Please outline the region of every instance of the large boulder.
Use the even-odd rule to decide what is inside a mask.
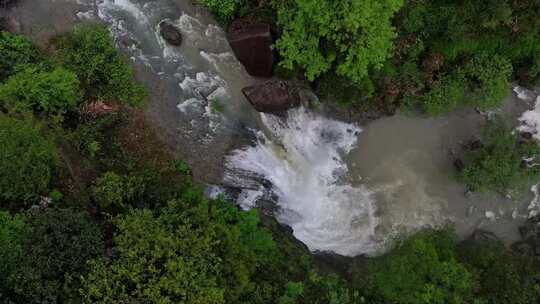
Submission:
[[[160,31],[160,35],[170,44],[174,46],[180,46],[182,42],[182,35],[179,29],[175,26],[169,22],[165,21],[164,21],[159,24]]]
[[[261,23],[252,24],[241,20],[235,20],[230,28],[228,39],[232,49],[238,59],[244,66],[249,74],[256,77],[271,77],[274,58],[272,47],[272,38],[270,29],[270,25]]]
[[[267,81],[265,83],[245,88],[241,90],[247,99],[257,111],[268,113],[278,113],[286,111],[289,109],[298,105],[298,98],[293,94],[292,94],[288,84],[283,81]]]

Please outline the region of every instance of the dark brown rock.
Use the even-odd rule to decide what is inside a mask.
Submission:
[[[272,38],[270,29],[270,25],[261,23],[248,23],[242,20],[236,20],[231,26],[228,38],[232,49],[238,59],[244,66],[250,75],[258,77],[271,77],[274,58],[272,47]]]
[[[168,22],[161,22],[160,25],[160,33],[163,38],[170,44],[174,46],[180,46],[182,42],[182,35],[180,31],[177,27],[172,24]]]
[[[268,113],[277,113],[286,111],[289,109],[298,105],[298,101],[290,91],[289,87],[285,81],[269,81],[262,84],[248,87],[241,89],[244,95],[257,111]]]

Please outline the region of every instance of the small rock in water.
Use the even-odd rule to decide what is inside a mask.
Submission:
[[[490,211],[486,211],[485,213],[485,217],[491,221],[495,221],[496,220],[496,216],[494,212]]]
[[[170,23],[166,21],[164,21],[159,24],[160,29],[160,33],[163,38],[170,44],[174,46],[180,46],[182,42],[182,35],[180,31],[177,27]]]

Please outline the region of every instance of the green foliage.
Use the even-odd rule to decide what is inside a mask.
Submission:
[[[403,4],[403,0],[394,0],[374,1],[370,0],[354,1],[300,0],[283,1],[277,5],[278,19],[278,25],[282,27],[282,35],[276,43],[276,47],[282,57],[281,65],[291,70],[298,66],[305,70],[305,75],[309,80],[313,80],[321,74],[334,68],[338,75],[343,76],[354,82],[359,82],[368,76],[368,71],[372,68],[380,68],[389,56],[392,48],[392,39],[396,37],[391,22],[391,18]]]
[[[500,304],[530,304],[537,303],[537,299],[540,299],[540,283],[536,278],[540,272],[540,262],[534,258],[517,255],[507,250],[502,243],[496,242],[474,242],[468,241],[459,246],[459,251],[460,259],[474,275],[477,287],[475,293],[475,298],[483,303]]]
[[[466,157],[466,166],[463,171],[459,174],[459,179],[468,186],[471,191],[494,191],[504,193],[522,189],[528,182],[538,178],[540,175],[540,171],[534,166],[530,167],[523,164],[523,158],[534,157],[540,154],[540,149],[536,143],[523,142],[519,142],[516,135],[512,134],[512,130],[501,120],[497,120],[488,124],[484,129],[483,140],[483,146],[479,149],[467,152]]]
[[[174,161],[173,164],[175,170],[183,175],[191,175],[191,169],[190,169],[188,164],[185,162],[181,160],[176,160],[178,161]]]
[[[425,231],[417,234],[402,243],[394,251],[371,262],[368,282],[371,296],[385,303],[416,304],[424,303],[441,304],[464,303],[472,291],[472,276],[462,264],[458,262],[455,250],[455,244],[454,235],[449,231],[436,232],[432,231]]]
[[[9,297],[10,290],[9,283],[9,276],[21,270],[23,266],[22,260],[24,255],[24,246],[23,241],[27,236],[29,229],[26,224],[23,217],[18,215],[12,216],[6,212],[0,211],[0,262],[0,272],[3,276],[0,276],[0,299]]]
[[[225,108],[223,103],[219,100],[216,98],[214,98],[209,101],[211,110],[214,112],[222,113],[223,112]]]
[[[435,116],[449,112],[457,107],[459,104],[464,102],[465,98],[465,85],[463,77],[460,75],[452,75],[443,79],[440,84],[422,97],[422,105],[425,111],[429,114]]]
[[[208,8],[216,17],[220,22],[227,23],[231,21],[234,17],[244,1],[240,0],[198,0],[198,2]]]
[[[120,211],[126,208],[135,195],[137,190],[136,186],[136,182],[133,178],[118,175],[113,172],[107,172],[97,180],[96,184],[93,188],[93,193],[95,199],[103,210],[112,211]]]
[[[288,282],[286,287],[286,291],[285,295],[284,295],[278,299],[278,304],[292,304],[296,303],[297,299],[304,293],[304,287],[303,283],[299,282]]]
[[[62,114],[76,109],[81,97],[79,91],[79,82],[75,74],[62,68],[56,68],[50,72],[44,71],[35,66],[29,66],[9,78],[6,83],[0,86],[0,104],[4,104],[8,108],[12,108],[25,111],[32,109],[45,112],[49,114]]]
[[[113,41],[108,30],[105,26],[92,24],[93,25],[79,25],[71,34],[59,39],[57,45],[58,49],[58,56],[61,63],[78,75],[82,87],[85,91],[87,98],[96,98],[100,100],[112,102],[126,103],[133,106],[139,106],[143,104],[146,95],[143,87],[134,82],[133,70],[130,66],[114,46]]]
[[[510,86],[510,77],[512,73],[512,65],[507,59],[499,56],[489,56],[481,55],[476,57],[469,63],[465,67],[463,72],[468,80],[470,93],[468,97],[470,105],[478,106],[480,109],[485,110],[500,105],[504,97],[508,94],[508,90]]]
[[[110,134],[113,129],[122,121],[118,116],[103,116],[78,125],[76,130],[69,136],[72,143],[78,151],[84,155],[94,159],[105,159],[107,155],[111,155],[111,151],[113,148],[114,143],[111,143]]]
[[[82,292],[86,302],[114,303],[125,302],[176,303],[232,303],[247,290],[253,292],[255,287],[250,283],[249,278],[254,275],[259,263],[271,257],[275,246],[271,237],[264,231],[259,229],[256,216],[252,213],[242,213],[226,203],[218,201],[210,202],[201,199],[199,194],[187,192],[183,201],[171,201],[168,207],[159,213],[148,210],[134,210],[117,221],[119,231],[115,237],[119,259],[112,260],[108,266],[105,261],[97,260],[92,263],[92,272],[84,278],[85,286]]]
[[[20,120],[0,115],[0,157],[0,200],[6,202],[25,201],[36,199],[39,195],[48,193],[48,188],[58,157],[56,147],[51,141],[40,134],[40,128],[30,119]]]
[[[86,214],[70,210],[59,210],[47,209],[29,214],[25,223],[19,218],[13,217],[8,225],[4,226],[6,218],[3,214],[2,231],[8,231],[16,241],[17,254],[11,254],[17,268],[12,268],[10,272],[3,273],[4,284],[2,293],[6,294],[7,303],[46,303],[71,302],[77,299],[80,276],[86,272],[87,261],[103,253],[103,243],[99,228],[89,221]]]
[[[39,57],[37,50],[30,41],[30,40],[25,37],[2,31],[0,31],[0,80],[2,81],[14,73],[17,66],[36,62]]]

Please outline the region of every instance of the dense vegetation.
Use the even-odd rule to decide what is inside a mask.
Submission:
[[[276,70],[287,70],[294,75],[302,75],[331,100],[350,105],[358,109],[372,107],[391,112],[398,108],[417,109],[432,115],[444,114],[461,105],[469,105],[485,109],[499,105],[509,88],[509,80],[516,79],[527,84],[540,81],[540,45],[535,42],[540,35],[540,22],[536,16],[540,8],[539,1],[488,0],[484,1],[468,0],[455,1],[435,0],[334,1],[324,0],[262,0],[222,1],[200,0],[201,4],[208,6],[225,23],[237,17],[271,23],[276,33],[275,47],[281,59]]]
[[[397,244],[395,250],[378,258],[365,259],[345,273],[337,273],[319,266],[314,258],[272,219],[261,217],[256,211],[244,212],[223,199],[209,200],[193,181],[185,164],[170,154],[146,125],[137,108],[144,103],[144,90],[134,80],[130,65],[116,50],[107,30],[100,25],[85,25],[64,36],[54,39],[48,53],[37,49],[25,38],[4,32],[0,33],[0,102],[0,303],[275,303],[280,304],[415,303],[498,303],[535,304],[540,298],[540,263],[537,258],[518,255],[494,241],[457,243],[452,229],[422,232]],[[321,44],[328,42],[344,53],[331,58],[332,51],[319,52],[314,43],[310,52],[323,59],[328,68],[310,70],[307,64],[321,64],[291,57],[289,63],[315,72],[312,77],[335,72],[352,83],[372,77],[370,71],[384,68],[390,40],[401,31],[390,28],[389,19],[400,6],[398,1],[380,2],[379,6],[365,0],[366,6],[353,7],[338,17],[348,19],[347,32],[319,23],[320,32],[308,34]],[[467,78],[479,86],[467,86],[467,96],[475,96],[487,103],[490,96],[500,95],[499,84],[507,80],[507,74],[494,73],[492,66],[508,68],[508,58],[478,56],[471,60],[465,59],[455,79]],[[319,12],[308,12],[315,1],[283,2],[277,8],[300,5],[296,14],[278,17],[282,26],[290,23],[291,31],[298,30],[305,17],[320,19]],[[355,49],[371,50],[373,45],[382,46],[370,59],[341,56]],[[301,33],[293,31],[282,47],[293,53]],[[110,104],[113,112],[92,112],[91,104]],[[343,45],[350,34],[368,45]],[[218,10],[228,2],[206,1]],[[484,163],[481,156],[471,158],[471,163]],[[331,10],[325,18],[334,18],[338,12]],[[355,12],[361,11],[364,17],[357,19]],[[327,29],[329,36],[318,36]],[[495,140],[485,146],[500,144]],[[378,17],[385,7],[388,11]]]
[[[488,123],[484,129],[481,146],[466,151],[465,157],[465,166],[459,174],[459,179],[465,183],[471,191],[488,191],[499,192],[502,194],[511,194],[523,192],[526,186],[540,178],[540,170],[537,166],[537,157],[540,153],[540,148],[536,142],[522,138],[517,134],[513,134],[511,128],[507,126],[501,118]]]

